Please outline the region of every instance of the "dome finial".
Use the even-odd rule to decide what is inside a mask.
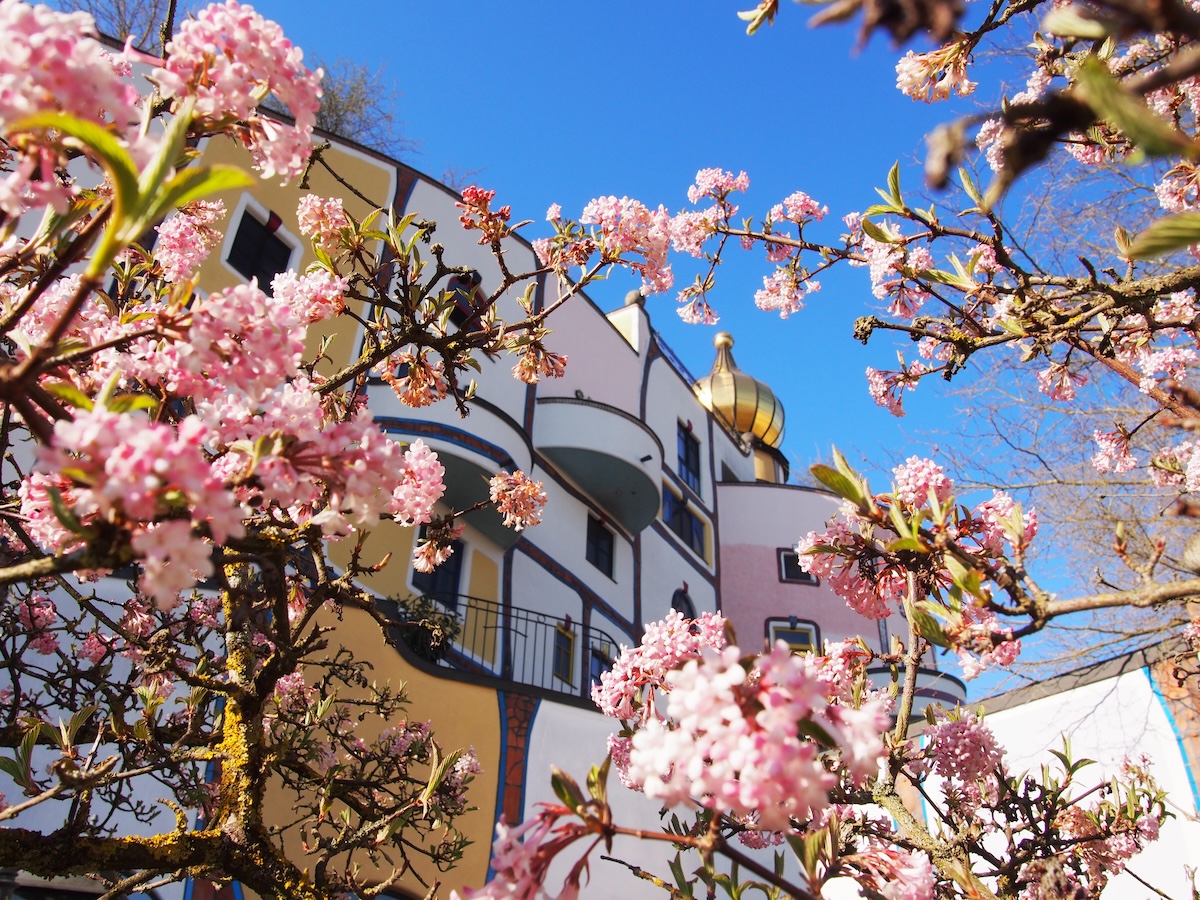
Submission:
[[[713,342],[715,348],[720,349],[731,349],[735,343],[733,337],[728,331],[720,331],[715,334]]]

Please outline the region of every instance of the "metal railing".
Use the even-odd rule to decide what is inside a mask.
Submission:
[[[565,616],[504,605],[489,600],[458,594],[432,593],[418,599],[411,610],[401,603],[396,612],[399,635],[421,658],[438,665],[585,699],[590,696],[591,685],[609,668],[620,648],[616,640],[603,630]]]

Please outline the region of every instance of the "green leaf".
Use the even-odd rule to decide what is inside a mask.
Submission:
[[[895,243],[896,239],[879,225],[868,219],[861,220],[861,226],[865,234],[877,241],[888,244]]]
[[[893,206],[890,203],[886,205],[882,204],[874,204],[868,207],[862,214],[865,217],[880,215],[886,215],[891,213],[900,212],[897,208]]]
[[[119,413],[130,412],[136,410],[147,410],[154,411],[158,409],[159,403],[155,398],[147,394],[124,394],[113,398],[107,402],[106,407],[110,412]]]
[[[1076,92],[1100,118],[1123,133],[1140,149],[1153,156],[1182,154],[1189,159],[1197,155],[1198,146],[1183,133],[1169,124],[1150,109],[1141,98],[1127,91],[1112,75],[1105,64],[1093,56],[1089,56],[1077,69]]]
[[[958,171],[961,184],[964,191],[973,202],[978,206],[983,206],[983,197],[970,172],[964,167],[959,167]]]
[[[592,766],[587,777],[587,786],[590,796],[595,800],[601,803],[606,803],[607,793],[606,786],[611,764],[611,755],[608,755],[599,767]]]
[[[1042,30],[1060,37],[1071,37],[1092,40],[1104,39],[1115,32],[1118,23],[1109,18],[1094,19],[1095,11],[1073,5],[1052,10],[1042,21]]]
[[[910,551],[925,554],[929,553],[929,548],[916,536],[912,536],[893,541],[887,545],[885,549],[889,552],[893,553],[901,551]]]
[[[138,234],[171,210],[219,191],[240,189],[252,186],[256,182],[246,171],[234,165],[219,164],[210,166],[184,169],[164,185],[138,221],[142,227]]]
[[[952,643],[940,624],[935,617],[925,610],[920,608],[913,608],[909,613],[917,633],[935,645],[942,647],[951,647]]]
[[[830,467],[822,464],[816,464],[809,468],[815,478],[836,494],[855,503],[860,503],[862,499],[861,491],[856,483],[841,473]]]
[[[1185,212],[1158,219],[1130,241],[1125,255],[1130,259],[1154,259],[1200,243],[1200,212]]]
[[[585,799],[579,786],[573,777],[556,767],[552,767],[552,787],[555,793],[565,806],[574,811],[582,808],[585,804]]]
[[[837,740],[820,724],[810,719],[801,719],[797,724],[797,732],[802,737],[806,737],[827,748],[839,746]]]
[[[53,382],[41,385],[46,391],[73,408],[89,411],[93,409],[93,404],[90,397],[74,385],[67,382]]]
[[[8,133],[53,129],[75,138],[87,148],[101,164],[109,175],[114,189],[114,220],[136,204],[138,193],[138,175],[136,166],[131,156],[114,135],[97,123],[60,112],[43,112],[11,124]]]
[[[55,486],[47,485],[46,490],[49,496],[54,514],[57,519],[62,525],[73,533],[82,537],[90,536],[90,532],[66,505],[59,490]]]
[[[897,208],[903,208],[903,201],[900,188],[899,164],[897,160],[889,171],[887,178],[888,188],[891,199]]]

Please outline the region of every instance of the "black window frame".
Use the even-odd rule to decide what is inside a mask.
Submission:
[[[552,676],[569,685],[574,686],[574,661],[576,636],[573,630],[568,626],[560,624],[555,627],[552,651]]]
[[[225,257],[225,262],[248,281],[257,277],[258,286],[265,294],[272,295],[271,282],[275,276],[289,268],[294,246],[278,235],[280,221],[277,215],[269,212],[266,223],[248,206],[243,209],[237,229]],[[273,264],[282,262],[277,268]]]
[[[686,500],[677,496],[671,490],[663,489],[663,521],[672,532],[687,546],[702,559],[706,559],[705,525],[703,521],[689,509]]]
[[[769,646],[774,646],[775,640],[782,639],[792,648],[794,652],[817,652],[821,646],[820,639],[820,629],[816,622],[798,619],[797,617],[775,617],[766,619],[765,628],[765,634]],[[810,640],[802,645],[798,642],[791,640],[785,635],[789,633],[797,633],[804,632],[810,635]]]
[[[597,517],[589,513],[586,534],[585,559],[609,578],[613,578],[615,558],[615,534]]]
[[[810,586],[819,586],[820,580],[817,576],[805,571],[799,567],[798,555],[793,548],[777,548],[777,568],[780,583],[799,584]]]
[[[453,540],[450,545],[452,549],[451,555],[441,564],[428,573],[413,569],[411,579],[413,589],[419,596],[432,598],[451,610],[457,610],[459,600],[462,571],[465,554],[465,544],[460,540]],[[420,530],[420,539],[425,537],[425,525]]]
[[[699,496],[701,492],[700,442],[689,425],[683,422],[677,422],[677,453],[678,457],[677,472],[681,480]]]

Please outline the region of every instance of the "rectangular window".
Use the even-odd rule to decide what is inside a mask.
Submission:
[[[596,518],[588,515],[586,543],[586,559],[607,576],[612,578],[614,569],[614,533]]]
[[[273,213],[269,214],[267,223],[262,222],[247,208],[243,212],[232,244],[227,257],[228,264],[247,279],[257,278],[259,288],[269,295],[271,294],[271,282],[276,275],[287,269],[293,248],[275,233],[280,225],[279,217]]]
[[[573,684],[574,667],[573,663],[575,636],[569,628],[560,625],[556,627],[554,635],[553,660],[553,673],[554,677],[569,684]]]
[[[767,636],[772,647],[777,640],[782,640],[790,646],[794,653],[816,651],[818,644],[816,626],[811,623],[803,622],[793,617],[786,619],[768,619]]]
[[[663,489],[663,519],[666,524],[690,549],[703,558],[705,553],[704,523],[689,510],[685,501],[675,495],[669,490]]]
[[[677,435],[678,451],[678,473],[683,482],[699,495],[700,491],[700,443],[689,426],[683,423],[678,423]]]
[[[464,553],[464,546],[462,541],[453,541],[451,556],[431,572],[425,573],[414,570],[412,574],[413,589],[421,596],[431,597],[453,611],[457,608],[459,596],[459,585]],[[421,538],[425,536],[424,526],[421,530]]]
[[[593,685],[600,683],[601,675],[611,669],[613,661],[610,655],[611,651],[607,652],[601,647],[591,647],[589,669],[589,683]]]
[[[780,582],[814,585],[819,585],[818,577],[804,570],[800,567],[797,553],[793,550],[786,548],[781,548],[776,551],[778,555],[779,577]]]

